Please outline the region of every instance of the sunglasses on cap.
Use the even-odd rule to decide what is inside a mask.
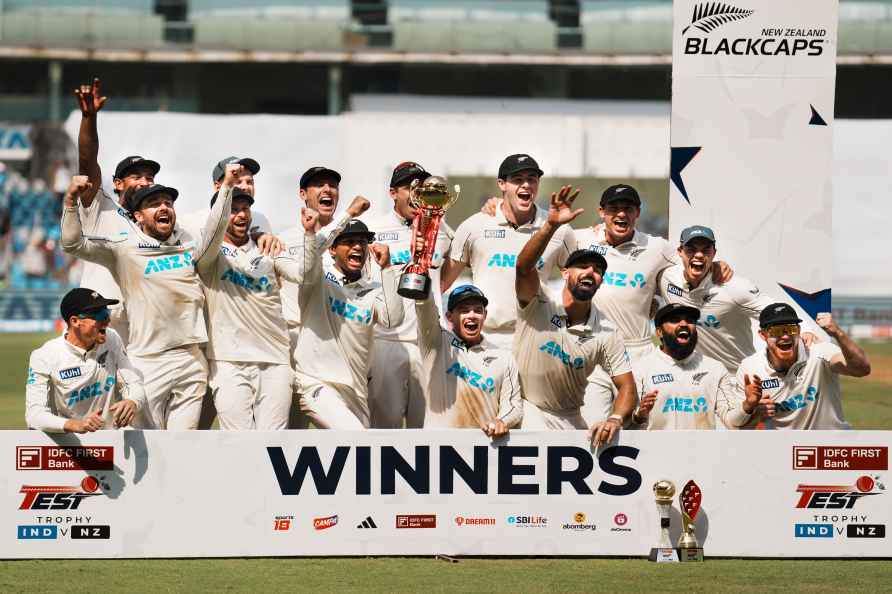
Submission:
[[[110,310],[106,308],[100,310],[78,314],[77,317],[80,319],[91,319],[98,322],[108,321],[110,318]]]
[[[785,335],[793,337],[800,335],[800,328],[799,324],[783,324],[781,325],[776,325],[768,327],[764,330],[768,336],[777,339]]]

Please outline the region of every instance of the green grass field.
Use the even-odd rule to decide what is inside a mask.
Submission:
[[[429,558],[330,558],[322,559],[268,559],[72,561],[22,561],[0,562],[0,592],[36,592],[61,589],[67,592],[86,592],[98,589],[167,592],[279,590],[355,592],[604,592],[855,592],[892,590],[892,564],[888,561],[832,560],[815,561],[709,560],[704,564],[663,566],[636,559],[461,559],[457,564]],[[892,344],[865,344],[874,369],[871,377],[857,381],[844,378],[844,401],[847,418],[858,429],[892,429]],[[6,335],[0,335],[0,428],[24,429],[24,388],[29,352],[47,340],[48,335]]]

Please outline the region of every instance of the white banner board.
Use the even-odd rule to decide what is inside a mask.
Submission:
[[[838,9],[838,0],[730,0],[723,2],[696,0],[674,0],[670,199],[670,235],[676,239],[684,227],[696,224],[711,226],[716,234],[719,255],[768,294],[789,301],[813,317],[818,311],[830,311],[833,254],[831,237],[832,211],[831,168]]]
[[[357,432],[309,431],[257,432],[109,432],[54,438],[36,431],[0,431],[0,504],[3,510],[0,532],[0,558],[95,558],[374,555],[566,555],[645,556],[658,540],[659,522],[651,486],[659,479],[671,479],[679,490],[691,478],[702,488],[702,508],[696,519],[697,535],[708,556],[775,557],[879,557],[891,555],[885,534],[892,512],[885,485],[892,432],[624,432],[618,445],[592,453],[583,431],[513,432],[506,441],[493,445],[479,431],[377,431]],[[681,523],[676,499],[672,520],[673,541],[678,538]]]

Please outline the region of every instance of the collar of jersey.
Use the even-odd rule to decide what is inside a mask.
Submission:
[[[560,299],[553,299],[559,316],[565,320],[564,328],[574,334],[583,335],[588,335],[593,333],[597,323],[597,309],[592,301],[588,320],[584,323],[580,323],[570,326],[568,315]]]
[[[689,366],[693,363],[696,363],[696,358],[700,355],[696,350],[682,360],[674,359],[672,356],[658,348],[656,351],[664,361],[676,366],[684,368]]]
[[[352,282],[346,282],[346,276],[333,265],[325,268],[325,273],[330,273],[334,278],[338,285],[344,287],[350,287],[365,288],[369,283],[362,273],[357,280]]]
[[[645,235],[636,229],[633,231],[633,235],[631,239],[617,246],[613,246],[607,242],[606,235],[606,226],[604,226],[595,233],[595,242],[599,244],[617,249],[627,247],[636,247],[640,246]]]
[[[484,335],[480,343],[472,346],[467,343],[452,331],[453,340],[450,342],[455,346],[469,352],[474,351],[472,352],[485,351],[492,348],[491,344]]]
[[[96,351],[96,347],[99,345],[94,345],[94,347],[88,351],[81,348],[75,345],[68,341],[65,335],[60,338],[64,343],[70,352],[76,355],[82,360],[87,360],[90,354]]]
[[[509,226],[516,229],[527,227],[541,227],[547,217],[546,213],[536,205],[534,204],[535,213],[533,219],[526,223],[516,226],[507,220],[502,208],[503,200],[498,201],[494,218],[496,219],[496,224],[502,226]]]

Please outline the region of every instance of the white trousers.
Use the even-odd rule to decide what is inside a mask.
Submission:
[[[361,419],[356,414],[346,403],[338,391],[328,386],[320,386],[301,394],[300,399],[300,410],[316,428],[323,429],[346,430],[362,430],[368,428],[369,422],[368,417]]]
[[[371,427],[383,429],[402,429],[405,417],[405,427],[410,429],[423,428],[426,406],[422,386],[422,370],[420,349],[413,343],[384,340],[376,340],[373,349],[369,385],[369,402]]]
[[[521,425],[521,430],[563,430],[586,429],[590,427],[580,413],[579,409],[559,412],[551,411],[539,408],[528,400],[523,400],[523,419]]]
[[[141,356],[131,355],[130,359],[136,369],[142,373],[148,402],[147,413],[139,423],[142,427],[159,429],[188,430],[196,429],[201,411],[201,404],[207,388],[208,368],[206,359],[198,345],[188,345],[183,347],[172,349],[156,355]]]
[[[279,430],[287,428],[289,411],[292,397],[292,385],[293,373],[289,365],[283,364],[219,361],[210,359],[209,364],[210,375],[209,381],[221,430]]]

